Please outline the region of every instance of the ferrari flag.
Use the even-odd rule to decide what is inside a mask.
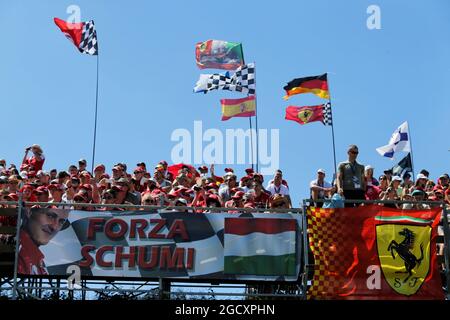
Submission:
[[[206,41],[197,43],[195,53],[197,66],[201,69],[210,68],[232,70],[236,69],[244,64],[243,52],[241,43],[237,43],[217,40],[208,40]]]
[[[54,18],[55,23],[65,35],[77,48],[80,52],[85,54],[92,55],[98,55],[98,48],[97,37],[94,23],[93,19],[87,22],[75,23],[70,23],[65,21],[58,18]]]
[[[233,117],[251,117],[256,115],[256,109],[255,96],[249,96],[249,97],[238,99],[221,99],[222,111],[222,121],[226,121]]]
[[[323,122],[324,118],[323,110],[325,105],[319,105],[315,106],[303,106],[305,107],[287,106],[286,111],[285,119],[294,121],[302,125],[312,122],[319,121]]]
[[[301,78],[297,78],[289,82],[284,88],[286,94],[283,98],[286,100],[293,95],[305,93],[312,93],[324,99],[329,99],[329,95],[327,77],[326,73],[319,76],[314,76]]]
[[[312,284],[308,292],[308,299],[443,299],[444,295],[436,257],[436,245],[437,229],[442,211],[441,207],[427,210],[399,210],[373,205],[365,207],[333,209],[311,208],[307,212],[310,247],[314,256],[314,272]]]

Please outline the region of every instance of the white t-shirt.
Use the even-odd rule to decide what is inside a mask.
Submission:
[[[310,188],[315,187],[331,188],[333,186],[330,183],[324,180],[322,184],[319,183],[318,179],[317,179],[310,181]],[[324,197],[324,192],[325,191],[321,190],[319,192],[319,197]]]
[[[282,184],[278,187],[276,187],[274,183],[271,183],[267,185],[266,190],[270,192],[272,194],[270,195],[278,194],[285,195],[289,195],[289,190],[286,186]]]

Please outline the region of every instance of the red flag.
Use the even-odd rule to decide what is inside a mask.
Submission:
[[[297,122],[302,125],[311,122],[319,121],[323,122],[324,118],[323,111],[324,105],[319,105],[315,106],[306,106],[302,107],[292,106],[287,106],[286,111],[285,120],[291,120]]]
[[[176,178],[178,175],[179,170],[181,170],[185,165],[189,170],[189,174],[187,175],[195,175],[195,177],[199,177],[200,175],[197,171],[193,166],[188,164],[180,163],[181,164],[176,164],[169,166],[168,165],[167,171],[171,173],[174,178]]]
[[[315,299],[443,299],[444,295],[436,255],[436,237],[442,208],[435,208],[427,210],[404,210],[387,208],[376,205],[363,206],[365,207],[333,209],[312,208],[308,209],[308,230],[310,246],[314,256],[314,274],[312,284],[308,291],[308,298]]]
[[[96,32],[93,20],[86,22],[74,23],[70,23],[58,18],[54,18],[55,23],[69,40],[75,45],[80,52],[90,55],[98,55],[98,49]]]

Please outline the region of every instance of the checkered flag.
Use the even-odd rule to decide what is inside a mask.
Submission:
[[[89,21],[84,23],[83,26],[82,33],[82,37],[79,45],[78,48],[81,53],[84,53],[90,55],[98,55],[98,51],[97,38],[94,22],[95,21],[91,20]]]
[[[323,121],[324,125],[328,125],[332,126],[332,116],[331,105],[332,104],[328,103],[324,105],[323,110]]]
[[[86,22],[74,23],[67,22],[63,20],[58,18],[54,18],[55,23],[69,40],[75,45],[80,52],[85,54],[92,55],[98,55],[98,45],[96,32],[94,22],[95,21],[91,20]]]
[[[256,90],[255,79],[255,68],[254,63],[251,63],[238,68],[235,73],[231,77],[227,74],[213,74],[208,78],[206,87],[205,91],[207,92],[213,90],[225,90],[241,92],[245,94],[255,94]]]

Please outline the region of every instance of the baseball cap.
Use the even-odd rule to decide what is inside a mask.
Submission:
[[[426,194],[423,190],[417,189],[415,190],[411,193],[412,196],[417,195],[424,195]]]
[[[244,170],[246,171],[245,172],[249,175],[254,173],[254,172],[253,168],[248,168]]]
[[[317,173],[320,173],[325,174],[325,170],[320,168],[320,169],[317,170]]]
[[[199,172],[200,171],[204,171],[208,172],[208,168],[207,167],[203,165],[203,166],[198,167]]]
[[[429,180],[428,179],[424,174],[420,173],[419,173],[416,178],[416,180],[423,179]]]
[[[81,158],[78,162],[78,163],[87,164],[87,163],[86,159]]]
[[[99,164],[101,165],[97,165],[94,169],[94,172],[99,171],[105,171],[106,168],[105,167],[103,164]]]
[[[235,199],[242,199],[245,193],[242,191],[238,191],[230,198]]]
[[[231,168],[225,168],[224,171],[228,173],[234,173],[234,170]]]
[[[401,183],[402,179],[402,178],[398,176],[394,176],[393,178],[392,176],[392,181],[400,181]]]
[[[365,171],[372,169],[373,171],[374,168],[370,165],[366,165],[365,167]]]

